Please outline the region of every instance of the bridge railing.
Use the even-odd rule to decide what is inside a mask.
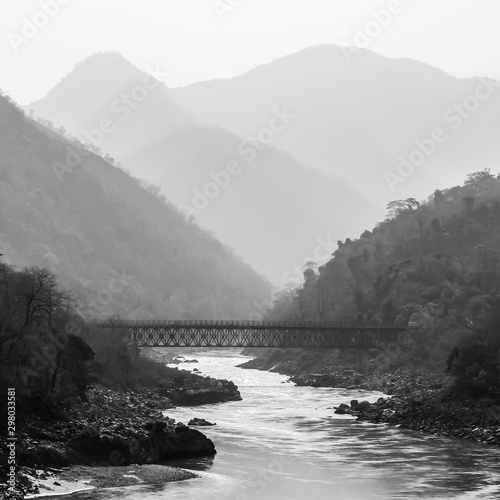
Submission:
[[[379,325],[358,325],[350,323],[337,323],[317,321],[297,321],[293,322],[287,321],[265,321],[243,320],[125,320],[102,319],[89,321],[89,325],[106,328],[132,327],[169,326],[183,326],[190,327],[194,326],[207,327],[229,327],[233,328],[248,327],[289,328],[343,328],[362,329],[366,330],[371,329],[389,328],[398,329],[405,329],[405,327],[399,327],[391,325],[377,324]]]

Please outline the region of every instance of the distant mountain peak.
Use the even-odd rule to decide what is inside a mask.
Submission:
[[[114,51],[110,52],[98,52],[91,55],[76,64],[73,69],[54,86],[47,94],[45,99],[57,98],[60,93],[65,94],[69,92],[74,95],[76,90],[81,89],[85,92],[91,91],[96,95],[107,93],[105,88],[109,88],[110,84],[114,86],[119,82],[127,82],[138,78],[141,74],[140,70],[138,69],[119,52]]]

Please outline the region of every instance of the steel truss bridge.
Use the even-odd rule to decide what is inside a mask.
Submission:
[[[331,324],[320,322],[274,322],[242,321],[187,321],[95,320],[90,324],[98,328],[121,333],[128,344],[140,347],[218,347],[222,348],[237,347],[323,348],[360,349],[376,349],[395,343],[402,345],[408,344],[409,334],[405,327],[383,326],[362,326]]]

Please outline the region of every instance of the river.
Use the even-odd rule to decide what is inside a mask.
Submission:
[[[381,393],[328,388],[296,387],[280,374],[235,368],[238,364],[248,359],[231,350],[213,350],[200,352],[192,351],[188,357],[198,359],[199,363],[179,365],[187,369],[197,368],[204,375],[233,380],[238,386],[243,398],[241,402],[179,408],[164,413],[184,423],[194,417],[204,418],[218,425],[199,428],[214,441],[218,452],[215,458],[179,461],[174,464],[197,471],[201,478],[177,483],[131,487],[79,493],[71,497],[81,499],[116,499],[125,500],[160,499],[306,500],[433,499],[500,499],[500,448],[438,437],[381,425],[356,422],[353,417],[333,414],[333,406],[355,399],[375,401]]]

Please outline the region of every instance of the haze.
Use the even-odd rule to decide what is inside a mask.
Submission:
[[[49,20],[33,27],[42,8],[37,0],[3,4],[0,87],[41,119],[45,119],[114,158],[133,175],[157,186],[172,202],[279,287],[291,279],[300,281],[305,262],[326,263],[340,240],[355,238],[384,218],[388,202],[400,198],[426,199],[433,191],[461,183],[467,173],[484,168],[496,169],[500,155],[496,138],[500,131],[498,89],[500,36],[495,21],[500,10],[496,1],[440,1],[263,1],[106,1],[50,0]],[[483,107],[474,93],[478,90],[489,105]],[[144,94],[134,98],[129,92],[135,88]],[[465,103],[472,110],[460,111]]]

